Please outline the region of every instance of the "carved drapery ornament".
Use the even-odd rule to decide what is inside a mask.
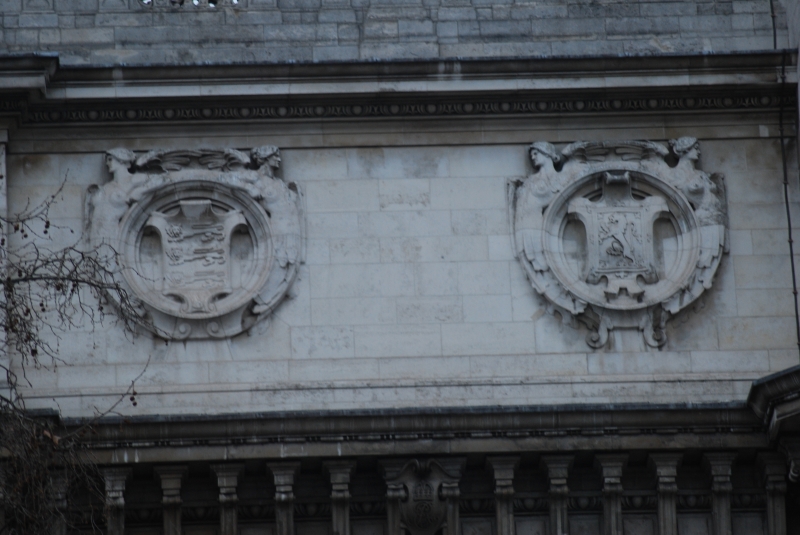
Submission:
[[[297,275],[298,266],[303,260],[303,227],[301,194],[296,184],[284,182],[274,174],[280,164],[280,152],[275,146],[253,148],[249,154],[235,149],[187,151],[151,151],[140,156],[126,149],[112,149],[106,153],[106,162],[113,179],[103,186],[90,188],[87,208],[92,246],[111,245],[117,252],[119,282],[135,300],[144,325],[158,336],[169,339],[194,339],[231,337],[249,329],[261,318],[266,317],[284,298]]]
[[[661,347],[666,341],[664,323],[710,288],[726,244],[726,219],[725,192],[722,174],[710,175],[696,168],[700,148],[696,138],[686,137],[670,141],[670,148],[649,141],[575,142],[560,151],[547,142],[536,142],[529,147],[535,173],[524,180],[511,180],[509,186],[515,252],[535,290],[547,300],[549,312],[557,312],[568,322],[582,321],[591,331],[585,340],[594,349],[607,345],[610,332],[619,329],[640,330],[648,347]]]

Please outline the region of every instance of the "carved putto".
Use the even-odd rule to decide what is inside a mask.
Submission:
[[[302,199],[297,184],[285,182],[275,175],[281,163],[278,147],[266,146],[252,149],[249,154],[235,149],[186,151],[155,150],[139,155],[122,148],[107,150],[106,163],[113,179],[102,187],[92,186],[87,204],[92,245],[109,244],[118,252],[120,282],[139,303],[144,325],[157,335],[169,339],[190,339],[231,337],[249,329],[260,319],[270,314],[286,295],[297,274],[303,251]]]
[[[586,341],[593,348],[605,347],[613,331],[639,330],[647,347],[661,347],[666,341],[665,322],[709,289],[726,245],[725,191],[722,174],[709,175],[696,167],[701,148],[695,138],[685,137],[670,141],[670,148],[650,141],[574,142],[560,151],[547,142],[534,142],[529,149],[535,173],[524,180],[510,180],[509,187],[515,252],[535,290],[547,299],[549,312],[557,312],[568,322],[580,321],[591,329]]]

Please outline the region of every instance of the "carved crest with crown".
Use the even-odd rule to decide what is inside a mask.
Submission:
[[[650,141],[574,142],[560,151],[547,142],[536,142],[529,147],[535,173],[526,179],[510,181],[509,188],[515,252],[535,290],[547,300],[549,312],[557,312],[568,322],[581,321],[590,328],[586,343],[595,348],[606,346],[613,331],[640,331],[645,346],[660,347],[667,341],[664,328],[668,319],[697,299],[710,286],[726,246],[726,217],[725,189],[722,175],[710,175],[695,167],[701,151],[697,139],[685,137],[670,141],[670,148]]]
[[[235,149],[184,151],[151,151],[140,156],[127,149],[112,149],[106,153],[106,162],[113,179],[102,187],[92,186],[87,205],[92,245],[109,244],[117,250],[119,281],[137,300],[144,325],[157,335],[169,339],[186,339],[231,337],[249,329],[261,318],[266,317],[285,297],[297,275],[303,252],[302,197],[296,184],[285,182],[275,175],[281,160],[277,146],[256,147],[247,153]]]

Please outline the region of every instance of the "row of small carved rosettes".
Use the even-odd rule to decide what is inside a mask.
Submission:
[[[780,96],[731,97],[625,99],[508,101],[498,102],[444,102],[385,104],[343,104],[282,106],[198,107],[152,109],[146,108],[111,109],[30,109],[27,118],[32,123],[77,122],[173,121],[178,120],[294,118],[339,117],[420,116],[482,115],[495,114],[529,114],[583,112],[601,112],[700,109],[737,109],[777,107],[781,104]]]

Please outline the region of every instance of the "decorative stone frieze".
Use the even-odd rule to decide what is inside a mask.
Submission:
[[[106,162],[113,179],[103,186],[90,188],[87,218],[90,224],[90,238],[93,246],[110,245],[117,253],[119,282],[133,296],[144,325],[158,336],[169,339],[194,339],[231,337],[249,329],[260,319],[269,315],[286,295],[296,277],[298,266],[303,260],[302,198],[296,183],[286,183],[275,175],[281,160],[277,147],[265,146],[252,149],[248,154],[235,149],[186,151],[152,151],[140,156],[126,149],[115,149],[107,151]]]
[[[670,141],[670,149],[650,141],[576,142],[559,151],[547,142],[536,142],[529,147],[535,173],[523,181],[511,181],[509,185],[515,252],[535,290],[547,300],[550,312],[558,312],[565,321],[585,323],[591,330],[585,341],[593,348],[605,347],[613,331],[641,331],[645,345],[656,348],[666,343],[665,322],[710,288],[726,244],[726,215],[723,176],[707,174],[695,167],[701,151],[696,138],[686,137]]]

